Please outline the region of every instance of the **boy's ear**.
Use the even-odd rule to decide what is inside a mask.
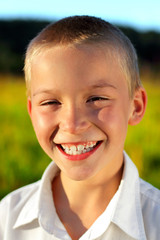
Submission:
[[[29,97],[27,100],[27,107],[30,118],[31,117],[32,111],[32,106],[31,99]]]
[[[133,106],[132,110],[131,115],[128,122],[129,125],[135,125],[139,123],[142,119],[146,109],[147,101],[147,95],[145,89],[141,87],[139,87],[135,92],[133,99]]]

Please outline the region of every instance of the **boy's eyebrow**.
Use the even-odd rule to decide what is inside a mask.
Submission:
[[[33,97],[39,94],[45,94],[43,93],[49,94],[53,93],[53,90],[49,89],[40,89],[42,88],[39,89],[33,93]]]
[[[90,90],[98,88],[103,88],[110,87],[116,89],[117,89],[115,86],[109,83],[102,81],[98,82],[96,84],[88,86],[87,89],[88,91],[88,89]],[[53,90],[49,89],[38,89],[38,90],[34,92],[33,97],[37,95],[38,94],[49,93],[53,93]]]
[[[117,89],[115,86],[109,83],[103,81],[99,81],[101,82],[98,82],[95,84],[88,87],[88,88],[92,89],[99,88],[111,87],[112,88]]]

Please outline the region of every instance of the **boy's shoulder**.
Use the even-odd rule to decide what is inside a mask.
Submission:
[[[50,185],[51,181],[57,172],[57,168],[55,164],[51,162],[44,172],[42,178],[38,181],[25,186],[18,189],[10,193],[0,201],[0,219],[3,213],[5,215],[6,210],[9,214],[12,214],[17,215],[21,212],[22,208],[26,213],[27,209],[31,212],[31,215],[33,211],[29,210],[34,208],[34,212],[36,213],[40,199],[45,193],[50,194]]]
[[[12,229],[15,224],[16,223],[18,218],[22,212],[26,213],[28,212],[32,212],[32,215],[36,214],[36,204],[38,197],[38,190],[40,185],[40,181],[39,181],[37,182],[36,182],[20,188],[10,193],[0,201],[0,237],[2,233],[3,234],[4,229],[11,225]],[[25,222],[26,221],[27,217],[25,213],[21,218],[22,219],[23,218]]]
[[[160,190],[155,187],[149,183],[140,178],[140,185],[141,199],[144,201],[149,201],[155,203],[158,207],[158,204],[160,208]]]
[[[0,239],[2,238],[3,240],[4,233],[9,234],[14,228],[15,227],[20,226],[24,224],[28,221],[29,223],[30,218],[36,216],[37,212],[37,207],[36,207],[39,194],[40,181],[34,183],[20,188],[10,193],[6,196],[0,201]],[[13,239],[15,239],[14,236]]]
[[[147,239],[159,239],[158,236],[160,236],[160,230],[159,226],[160,218],[160,190],[156,188],[147,182],[143,181],[145,180],[140,179],[140,186],[141,202],[143,219],[146,233]]]
[[[23,207],[26,202],[27,204],[28,199],[34,198],[38,190],[40,185],[40,181],[37,181],[37,182],[27,185],[16,190],[15,190],[4,197],[0,202],[0,211],[7,210],[6,208],[11,208],[13,209],[16,205],[16,208],[21,208]]]

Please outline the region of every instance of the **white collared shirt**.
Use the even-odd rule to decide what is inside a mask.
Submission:
[[[125,164],[123,176],[121,183],[117,192],[112,199],[106,209],[79,240],[92,240],[94,239],[101,240],[160,240],[160,191],[144,181],[140,179],[136,168],[125,152],[124,154],[124,162]],[[52,162],[45,171],[41,180],[35,183],[14,191],[3,199],[0,204],[0,240],[67,240],[71,240],[66,230],[57,215],[52,197],[51,182],[59,170],[57,166]]]

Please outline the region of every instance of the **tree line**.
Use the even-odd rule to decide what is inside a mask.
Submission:
[[[49,21],[35,20],[0,20],[0,74],[4,73],[21,74],[23,73],[24,55],[28,44],[30,40],[48,24],[50,23]],[[155,72],[160,72],[160,33],[153,31],[141,32],[132,28],[123,26],[117,26],[127,35],[134,45],[137,51],[139,59],[140,68],[146,67],[145,68],[149,67]]]

